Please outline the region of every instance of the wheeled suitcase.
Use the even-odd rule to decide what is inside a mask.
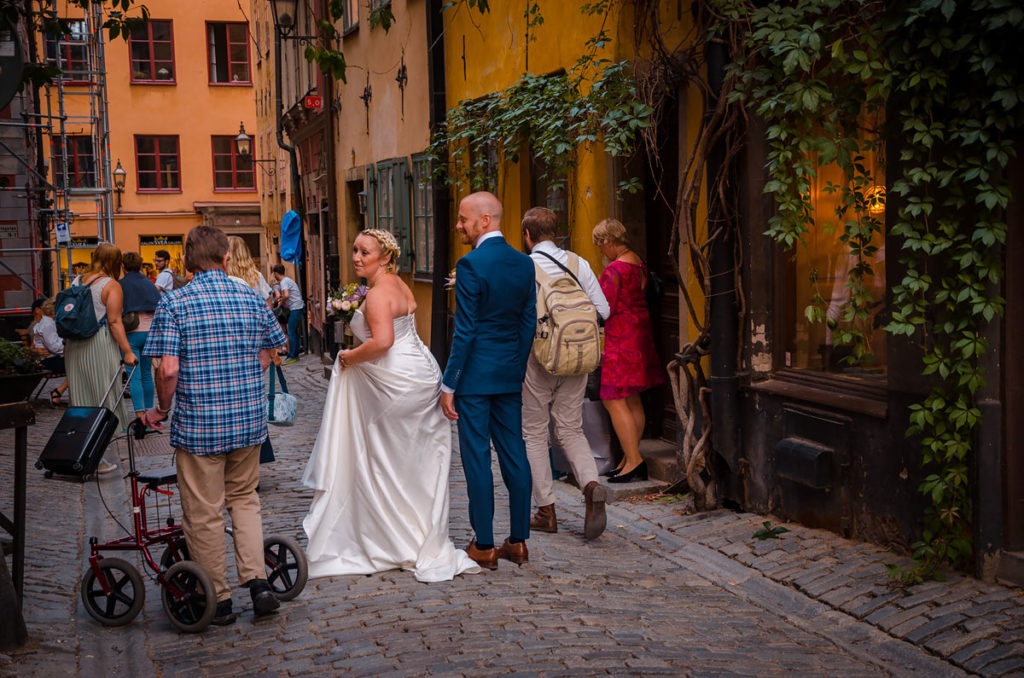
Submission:
[[[35,465],[39,469],[44,469],[50,473],[63,475],[84,476],[94,473],[113,435],[119,426],[118,418],[109,408],[101,407],[69,407],[48,440]],[[105,402],[115,383],[119,382],[121,371],[120,365],[101,402]],[[122,385],[122,392],[115,405],[116,409],[124,395]]]
[[[583,400],[583,430],[591,449],[599,475],[616,467],[622,455],[617,439],[614,434],[609,416],[601,401],[587,398]],[[553,419],[548,427],[551,444],[550,450],[554,469],[564,474],[572,474],[572,470],[562,448],[557,442]]]

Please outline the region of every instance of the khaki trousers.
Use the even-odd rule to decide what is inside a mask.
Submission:
[[[554,421],[555,435],[565,453],[579,487],[584,489],[589,482],[598,480],[596,463],[582,427],[582,406],[588,376],[558,377],[547,372],[531,353],[529,358],[523,388],[523,434],[533,480],[533,498],[538,507],[554,504],[553,482],[549,454],[549,418]]]
[[[231,590],[228,585],[223,510],[226,504],[232,522],[239,586],[255,578],[266,579],[260,501],[257,492],[260,444],[220,454],[199,456],[177,447],[175,458],[178,471],[178,483],[183,515],[182,523],[191,559],[203,567],[212,578],[218,602],[231,599]]]

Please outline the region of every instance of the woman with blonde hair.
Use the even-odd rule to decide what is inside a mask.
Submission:
[[[320,427],[302,482],[314,490],[314,499],[303,524],[308,540],[309,576],[314,577],[373,573],[396,569],[410,570],[419,582],[447,581],[462,573],[481,571],[463,550],[456,550],[449,536],[449,480],[452,431],[439,406],[441,370],[417,334],[415,319],[417,305],[412,292],[397,274],[400,249],[392,233],[371,228],[354,238],[352,258],[356,276],[366,279],[369,292],[351,319],[351,326],[362,345],[338,353],[331,378]]]
[[[132,367],[139,361],[128,340],[122,320],[123,296],[122,287],[115,281],[120,277],[122,266],[122,252],[111,243],[102,243],[92,252],[90,265],[76,284],[89,287],[96,319],[100,326],[96,333],[85,339],[67,338],[65,344],[65,359],[69,384],[69,398],[71,406],[95,407],[103,406],[114,411],[125,430],[133,417],[124,399],[115,407],[121,391],[115,385],[104,401],[104,394],[118,370],[122,353],[124,363]],[[118,466],[105,460],[100,462],[97,471],[102,474],[115,470]]]
[[[601,367],[600,397],[611,418],[613,427],[623,449],[624,458],[608,482],[618,483],[647,478],[647,466],[639,452],[639,444],[645,425],[645,414],[639,393],[665,382],[653,339],[653,330],[645,295],[648,278],[647,269],[640,257],[629,248],[627,230],[621,222],[610,218],[597,223],[592,233],[593,242],[609,262],[598,280],[610,307],[610,314],[605,323],[605,344]]]
[[[229,255],[226,271],[229,277],[237,279],[260,293],[264,300],[268,299],[271,293],[271,288],[262,274],[258,269],[244,240],[237,236],[229,236]]]

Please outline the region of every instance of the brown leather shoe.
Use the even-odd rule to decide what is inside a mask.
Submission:
[[[507,538],[502,545],[496,549],[498,558],[503,558],[519,565],[524,564],[528,562],[528,550],[525,542],[512,544]]]
[[[553,503],[545,506],[539,506],[537,512],[531,519],[530,526],[531,530],[535,530],[550,533],[557,533],[558,529],[554,505]]]
[[[467,555],[480,566],[486,569],[495,570],[498,566],[498,549],[493,547],[486,550],[477,549],[475,539],[469,545],[466,550]]]
[[[586,503],[584,526],[584,538],[589,540],[595,539],[602,534],[606,526],[606,515],[605,506],[610,496],[609,490],[597,481],[591,481],[584,489],[584,495]]]

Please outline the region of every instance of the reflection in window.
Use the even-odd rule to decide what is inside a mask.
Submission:
[[[172,22],[168,20],[155,20],[151,19],[142,26],[132,31],[129,41],[131,60],[131,81],[137,83],[172,83],[175,79],[172,32]]]
[[[569,214],[566,177],[553,176],[544,163],[531,153],[530,168],[532,182],[531,187],[531,206],[542,206],[551,209],[557,216],[560,236],[555,239],[557,245],[564,248],[569,246],[569,229],[568,224]]]
[[[68,20],[69,33],[59,37],[47,34],[45,38],[47,63],[62,69],[61,77],[63,81],[70,84],[86,83],[90,80],[89,65],[88,34],[85,20]]]
[[[180,170],[178,140],[178,136],[135,136],[138,185],[139,192],[180,191]]]
[[[873,151],[864,153],[860,163],[866,173],[847,185],[852,207],[841,214],[843,174],[837,165],[818,166],[810,188],[814,227],[804,235],[804,244],[798,245],[788,263],[792,304],[789,309],[790,332],[786,347],[786,366],[796,368],[820,370],[865,378],[884,379],[886,374],[885,298],[884,189],[884,170]]]
[[[434,224],[432,212],[433,206],[431,167],[430,159],[426,156],[413,156],[413,211],[414,251],[415,273],[428,274],[433,273],[434,243]]]

